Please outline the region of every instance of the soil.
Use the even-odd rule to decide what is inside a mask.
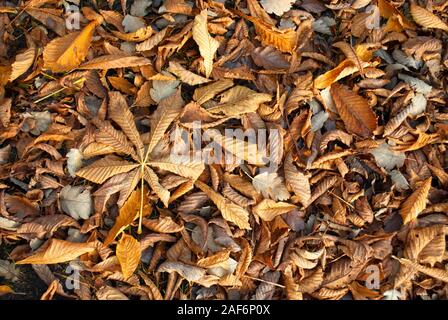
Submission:
[[[47,288],[46,284],[42,281],[34,271],[31,265],[19,265],[15,267],[20,270],[20,274],[19,279],[13,282],[0,277],[0,284],[5,284],[9,286],[13,289],[15,293],[6,295],[0,296],[0,300],[39,300],[42,295],[46,290]],[[7,259],[10,253],[14,246],[10,245],[2,244],[0,247],[0,259]]]

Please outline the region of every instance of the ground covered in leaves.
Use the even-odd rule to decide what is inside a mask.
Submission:
[[[448,214],[447,134],[448,2],[437,0],[399,1],[377,0],[195,0],[25,0],[20,2],[0,0],[0,299],[146,299],[448,299],[448,257],[446,249]]]

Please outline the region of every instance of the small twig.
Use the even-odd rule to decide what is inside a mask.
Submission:
[[[341,201],[343,202],[350,207],[350,208],[355,209],[353,205],[348,202],[344,199],[340,197],[331,191],[328,190],[328,193],[335,196],[337,198]]]
[[[35,101],[34,102],[34,103],[38,103],[57,94],[63,91],[69,87],[64,86],[60,89],[56,90],[56,91],[49,94]],[[83,77],[73,82],[74,85],[78,84],[86,80]]]
[[[285,286],[275,283],[268,281],[258,278],[247,276],[246,275],[244,276],[243,277],[258,281],[262,282],[275,286],[282,288],[285,288]]]

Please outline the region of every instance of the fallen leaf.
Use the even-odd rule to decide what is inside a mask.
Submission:
[[[118,242],[116,252],[117,258],[121,266],[122,272],[125,279],[128,279],[134,272],[137,268],[139,264],[141,256],[140,243],[135,239],[131,236],[124,233]]]

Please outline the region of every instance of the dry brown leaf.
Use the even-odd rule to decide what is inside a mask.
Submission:
[[[407,259],[398,259],[400,263],[412,269],[425,274],[429,276],[444,282],[448,284],[448,272],[444,269],[435,268],[427,267],[411,261]]]
[[[272,221],[276,216],[292,211],[297,207],[293,205],[286,202],[277,202],[273,200],[269,199],[265,199],[253,208],[253,212],[260,217],[263,221]]]
[[[87,70],[98,69],[103,70],[123,68],[140,67],[140,66],[151,65],[151,61],[146,58],[137,56],[133,56],[115,54],[105,55],[94,58],[78,67],[80,69]]]
[[[220,211],[224,219],[231,222],[235,223],[239,228],[244,229],[251,229],[249,222],[249,213],[244,209],[229,200],[225,198],[214,190],[204,183],[198,180],[194,183],[197,187],[207,194],[207,195],[215,204]]]
[[[147,228],[153,231],[161,233],[174,233],[179,232],[185,228],[181,225],[175,223],[171,217],[165,216],[167,217],[162,217],[155,219],[144,219],[143,221],[143,225]]]
[[[208,257],[202,258],[197,261],[197,266],[203,268],[211,268],[224,262],[228,260],[230,256],[231,251],[227,249],[228,250],[223,250],[212,255]]]
[[[254,24],[256,32],[259,38],[263,45],[268,46],[270,45],[278,49],[283,52],[292,53],[297,43],[297,33],[292,29],[284,29],[280,30],[260,19],[255,17],[248,16],[240,12],[236,12],[237,14],[250,21]]]
[[[246,87],[240,86],[236,86],[221,94],[221,103],[214,107],[207,109],[207,111],[213,114],[218,114],[222,113],[226,116],[232,117],[241,115],[247,113],[251,112],[255,112],[262,103],[269,102],[272,98],[270,94],[262,93],[258,93]]]
[[[437,16],[429,11],[419,6],[414,3],[411,3],[410,8],[410,12],[415,22],[420,25],[426,28],[431,28],[444,30],[444,31],[448,32],[448,24],[446,23]]]
[[[210,80],[202,77],[186,69],[176,62],[170,61],[169,66],[167,70],[177,76],[183,82],[193,86],[209,82]]]
[[[377,128],[377,118],[374,112],[373,112],[365,99],[343,85],[333,84],[330,90],[334,100],[337,110],[345,125],[348,131],[359,135],[363,137],[371,137]]]
[[[214,56],[219,46],[219,42],[216,40],[209,34],[207,24],[208,10],[202,10],[200,14],[195,17],[192,31],[193,33],[193,38],[199,47],[200,53],[204,60],[205,75],[208,79],[212,71],[213,67],[213,62]]]
[[[427,178],[429,179],[424,180],[421,184],[412,194],[412,195],[407,198],[402,205],[400,210],[400,214],[403,220],[404,225],[405,224],[414,220],[418,218],[417,217],[426,207],[427,200],[430,188],[431,188],[432,177]]]
[[[36,49],[35,47],[31,47],[22,53],[17,55],[14,62],[11,66],[12,70],[11,74],[9,78],[9,81],[13,81],[22,75],[33,65],[35,58],[36,53]]]
[[[138,167],[139,165],[135,163],[115,158],[111,156],[107,156],[99,160],[98,160],[90,165],[82,168],[76,172],[77,176],[84,178],[95,183],[102,184],[109,178],[120,173],[128,172]]]
[[[285,176],[286,184],[289,185],[292,190],[298,198],[298,199],[303,206],[306,207],[311,197],[311,191],[309,181],[307,177],[296,168],[292,162],[292,153],[289,153],[285,159],[284,168],[284,172]]]

